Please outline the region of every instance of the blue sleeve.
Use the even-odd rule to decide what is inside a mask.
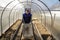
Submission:
[[[22,22],[24,22],[24,14],[22,15],[23,17],[22,18]]]

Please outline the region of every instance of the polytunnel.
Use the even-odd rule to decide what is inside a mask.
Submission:
[[[59,15],[60,11],[60,1],[58,0],[54,1],[56,0],[0,0],[0,40],[24,40],[22,39],[27,40],[60,40],[60,23],[59,25],[60,21],[60,13]],[[33,36],[32,37],[28,39],[24,39],[23,34],[23,27],[24,23],[22,22],[23,18],[23,14],[25,13],[25,8],[29,9],[31,10],[29,10],[32,15],[31,25],[30,26],[32,27],[30,31],[32,31]]]

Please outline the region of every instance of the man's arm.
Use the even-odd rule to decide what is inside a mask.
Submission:
[[[31,23],[32,21],[32,13],[31,15]]]
[[[24,16],[23,14],[22,21],[24,24]]]

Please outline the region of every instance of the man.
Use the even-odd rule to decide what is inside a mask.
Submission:
[[[26,40],[28,37],[28,39],[32,37],[33,35],[31,22],[32,18],[32,14],[31,14],[29,9],[25,9],[25,13],[23,15],[23,36]]]
[[[28,10],[26,7],[25,12],[23,15],[23,23],[27,23],[27,24],[31,22],[32,14],[31,15],[29,8]]]

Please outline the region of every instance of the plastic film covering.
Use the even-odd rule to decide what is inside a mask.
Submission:
[[[1,35],[1,15],[3,8],[4,7],[0,7],[0,37]]]
[[[4,3],[2,3],[3,5],[0,7],[0,36],[1,36],[1,34],[3,34],[12,24],[15,23],[18,19],[22,19],[22,14],[24,10],[23,10],[24,8],[23,8],[23,5],[21,4],[19,6],[17,6],[19,2],[17,0],[9,0],[9,1],[4,0],[0,2],[4,2]],[[13,7],[16,5],[16,7],[14,8]],[[14,9],[12,10],[12,8]],[[10,21],[10,24],[9,24]],[[20,11],[20,10],[22,10]],[[0,5],[1,5],[1,4]],[[5,4],[5,5],[4,4]],[[17,5],[16,4],[17,4]],[[3,11],[4,10],[4,11]],[[12,11],[11,10],[12,10]],[[10,16],[9,16],[10,15]]]
[[[59,7],[60,2],[55,5],[55,3],[50,10],[51,12],[51,14],[49,14],[48,10],[45,10],[45,14],[46,18],[45,16],[46,20],[46,24],[45,24],[47,28],[50,32],[56,39],[56,40],[60,40],[60,24],[59,26],[60,22],[60,13],[59,15],[60,11],[60,5]],[[52,18],[51,20],[51,16],[52,14]],[[56,7],[56,5],[57,5],[57,6]]]
[[[18,19],[22,19],[22,13],[24,13],[24,8],[26,6],[26,4],[30,4],[31,10],[33,16],[32,17],[33,17],[33,19],[36,19],[37,18],[50,32],[58,40],[60,39],[60,14],[59,13],[60,13],[60,6],[59,7],[55,7],[54,10],[49,9],[49,6],[47,6],[47,4],[46,4],[47,2],[45,0],[44,1],[43,0],[29,0],[28,2],[27,0],[16,0],[14,1],[14,0],[8,0],[8,1],[4,0],[3,1],[0,0],[1,2],[0,2],[0,5],[3,7],[0,7],[0,35],[1,35],[1,27],[2,27],[2,29],[3,30],[2,33],[4,33],[12,24],[16,22],[16,20],[18,20]],[[1,26],[1,15],[4,8],[5,6],[6,8],[5,11],[3,12],[3,15],[2,15],[2,26]],[[6,6],[9,2],[11,2],[7,7]],[[21,2],[21,4],[18,3]],[[55,8],[57,9],[56,11]],[[4,4],[3,2],[5,2]],[[18,1],[20,1],[18,2]],[[29,3],[29,2],[31,2]],[[23,6],[23,5],[25,5]],[[12,2],[11,2],[12,1]],[[1,3],[2,3],[2,4]],[[51,5],[51,4],[50,5]],[[16,5],[16,6],[15,5]],[[53,6],[54,7],[54,6]],[[59,10],[58,10],[59,9]],[[9,16],[10,15],[10,16]]]
[[[20,10],[13,10],[10,15],[10,26],[14,23],[17,21],[15,20],[22,19],[22,15],[24,11],[23,12],[23,8],[18,9]]]
[[[58,10],[58,8],[55,8],[54,11],[51,11],[53,16],[53,27],[51,28],[51,31],[55,37],[57,38],[57,40],[60,40],[60,11]],[[59,9],[60,9],[60,8]],[[56,9],[57,9],[57,10]]]
[[[13,2],[7,6],[2,16],[2,29],[3,33],[2,31],[3,34],[9,27],[9,13],[11,9],[15,4],[18,4],[14,2],[16,1]],[[13,3],[14,5],[12,5]],[[4,29],[4,30],[3,31],[3,29]]]
[[[42,13],[41,16],[41,20],[42,24],[44,24],[47,29],[48,31],[49,29],[49,32],[57,39],[55,40],[60,40],[60,24],[59,26],[60,22],[60,13],[59,15],[60,11],[60,6],[59,5],[60,3],[57,4],[57,6],[55,5],[53,5],[51,9],[47,9],[49,8],[49,7],[44,4],[45,2],[44,3],[39,0],[38,0],[38,4],[37,1],[37,0],[36,1],[34,0],[39,6],[42,6],[40,7],[44,10],[43,11],[41,9]],[[55,8],[53,7],[55,6]],[[42,4],[41,5],[41,3],[42,3]],[[44,9],[44,8],[45,8],[46,9]],[[50,12],[49,13],[49,11],[50,11]],[[47,8],[47,7],[48,7],[48,8]]]
[[[32,12],[33,15],[33,18],[36,18],[39,19],[42,24],[49,28],[49,27],[53,27],[52,21],[54,20],[52,19],[52,15],[50,10],[48,7],[45,3],[39,0],[33,0],[31,2],[32,3],[32,6],[31,9],[36,10],[37,12],[34,13]],[[26,1],[22,2],[25,3]],[[38,15],[39,15],[39,18]],[[36,5],[34,6],[34,5]],[[38,9],[40,9],[38,10]],[[39,7],[39,8],[38,7]],[[38,13],[39,12],[39,13]]]
[[[32,9],[31,7],[32,11],[32,19],[36,19],[40,17],[37,17],[41,15],[37,15],[41,12],[38,10],[40,10],[37,6],[32,4]],[[37,8],[36,10],[34,9]],[[34,6],[34,7],[33,8],[33,6]]]

